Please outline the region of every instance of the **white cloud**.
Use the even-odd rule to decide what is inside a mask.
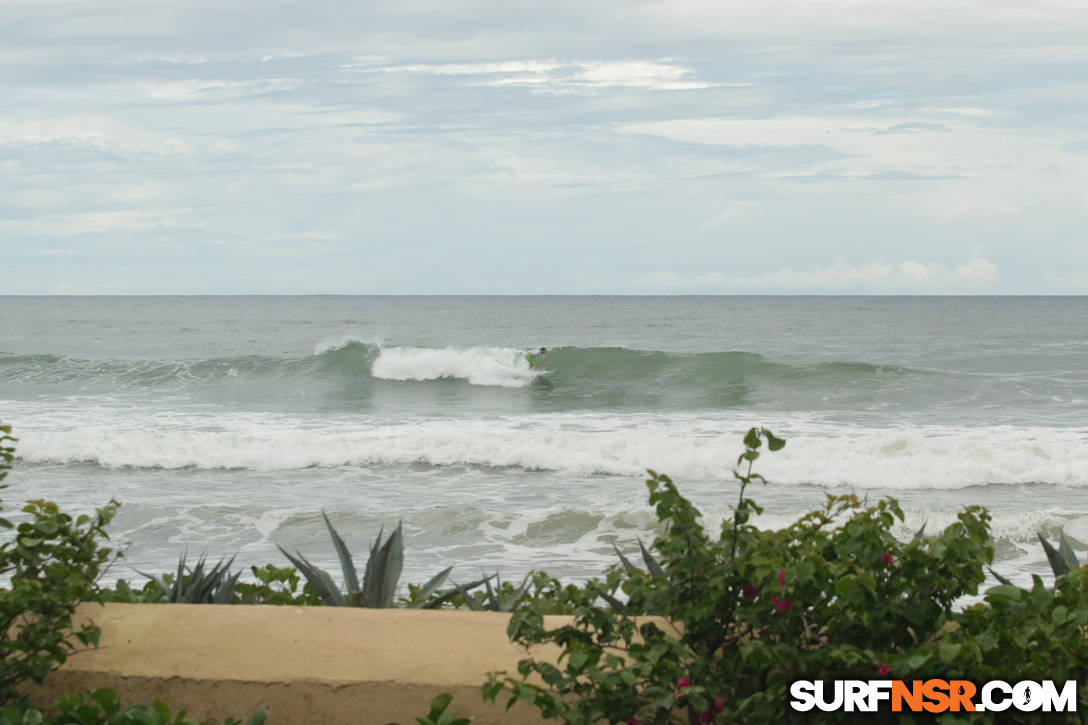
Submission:
[[[401,73],[448,76],[471,76],[470,85],[499,87],[522,86],[531,88],[535,91],[559,93],[597,92],[607,88],[634,88],[663,91],[672,90],[696,90],[714,87],[718,84],[697,80],[693,68],[674,64],[667,59],[657,61],[637,60],[615,61],[562,61],[550,60],[522,60],[499,62],[392,65],[376,67],[361,63],[368,72]]]
[[[654,136],[672,141],[741,149],[752,148],[802,149],[821,146],[838,154],[820,161],[800,160],[790,169],[777,169],[774,173],[755,171],[766,178],[806,174],[831,174],[836,177],[888,179],[908,176],[1005,179],[1012,168],[1018,169],[1014,185],[1021,186],[1030,178],[1040,184],[1053,183],[1055,169],[1070,165],[1063,146],[1069,137],[1050,128],[1026,129],[1001,120],[995,112],[983,119],[959,112],[964,109],[859,109],[853,108],[834,113],[747,118],[683,118],[622,124],[618,129],[621,133]]]
[[[70,238],[90,230],[126,242],[181,290],[207,288],[203,274],[182,279],[178,268],[203,266],[183,238],[257,260],[270,239],[282,250],[313,254],[314,277],[340,289],[428,289],[418,262],[464,248],[440,278],[467,279],[458,291],[635,291],[629,280],[652,269],[640,288],[719,291],[765,289],[1042,292],[1085,288],[1086,139],[1081,121],[1088,113],[1088,84],[1069,71],[1088,63],[1084,0],[951,0],[782,0],[771,7],[739,0],[663,0],[547,5],[397,0],[328,7],[203,1],[159,6],[127,0],[77,4],[16,0],[4,7],[18,31],[0,35],[0,68],[6,68],[5,112],[0,115],[0,237],[27,239],[31,251],[0,268],[0,289],[49,290],[51,277],[80,274],[62,252],[102,241]],[[293,291],[300,260],[285,258],[237,290]],[[389,270],[371,281],[344,262],[342,247],[382,251]],[[104,276],[124,280],[124,258],[102,259]],[[1065,275],[1066,286],[1048,286],[1047,264]],[[970,254],[976,239],[986,239],[988,259]],[[523,252],[566,245],[569,256]]]
[[[213,79],[190,79],[150,83],[143,83],[138,86],[147,98],[156,101],[181,102],[212,99],[219,100],[257,94],[293,90],[301,85],[299,81],[294,79],[272,78],[247,81],[232,81]]]
[[[728,282],[729,278],[723,274],[717,272],[689,277],[685,277],[668,270],[661,270],[639,278],[638,282],[650,285],[690,287],[697,287]]]
[[[23,220],[0,220],[0,229],[11,234],[24,234],[43,237],[63,238],[85,233],[100,233],[112,231],[144,231],[163,226],[171,226],[193,222],[195,213],[192,209],[136,209],[126,210],[47,215]],[[70,249],[42,249],[42,254],[70,254]]]

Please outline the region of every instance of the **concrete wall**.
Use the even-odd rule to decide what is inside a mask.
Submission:
[[[474,723],[540,723],[535,710],[520,704],[506,712],[504,696],[495,704],[484,704],[479,690],[491,671],[514,673],[525,652],[510,643],[505,632],[509,615],[485,612],[310,607],[110,604],[84,607],[80,613],[93,619],[103,630],[99,648],[75,654],[61,670],[51,675],[35,698],[47,703],[71,691],[108,686],[117,689],[126,703],[162,700],[175,710],[183,708],[198,719],[244,718],[259,708],[268,711],[268,725],[382,725],[393,722],[410,725],[427,712],[431,698],[444,691],[454,695],[453,708],[460,716],[475,716]],[[534,657],[555,659],[557,649],[543,648],[533,651]]]

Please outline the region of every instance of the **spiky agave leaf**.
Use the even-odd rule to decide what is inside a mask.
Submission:
[[[1059,533],[1059,553],[1066,562],[1070,569],[1080,568],[1080,564],[1077,559],[1076,555],[1071,545],[1065,536],[1063,531]]]
[[[230,568],[235,560],[233,556],[228,560],[221,560],[214,566],[206,571],[207,564],[206,557],[202,555],[191,569],[187,565],[187,551],[180,556],[173,581],[168,583],[165,577],[158,577],[137,571],[142,575],[154,581],[164,592],[164,601],[171,603],[201,604],[206,603],[228,603],[233,599],[234,589],[241,572],[230,575]]]
[[[169,603],[176,603],[180,592],[181,583],[184,575],[187,555],[186,549],[179,558],[177,569],[172,583],[167,581],[166,576],[156,576],[137,569],[137,573],[155,582],[164,593],[162,601]]]
[[[497,603],[498,607],[493,611],[508,612],[512,611],[517,604],[525,595],[529,589],[530,583],[531,572],[526,574],[521,583],[517,588],[507,596],[498,599]],[[501,580],[497,588],[501,591]]]
[[[993,576],[1002,584],[1008,586],[1012,586],[1013,584],[1010,580],[1000,574],[995,570],[991,567],[987,566],[987,569],[990,573]]]
[[[362,606],[377,608],[388,608],[393,606],[395,591],[403,566],[403,541],[402,526],[399,522],[397,527],[383,543],[382,539],[383,527],[371,548],[371,554],[366,566],[362,588]]]
[[[624,603],[609,593],[601,591],[600,596],[617,612],[623,612],[626,608]]]
[[[227,562],[220,561],[215,568],[214,583],[213,590],[210,597],[210,603],[219,604],[227,604],[233,600],[236,586],[242,572],[239,570],[231,575],[230,569],[236,557],[232,556]]]
[[[666,578],[667,574],[663,568],[651,554],[639,537],[638,541],[643,558],[647,566],[649,572],[653,577],[662,578]]]
[[[231,577],[230,568],[236,558],[232,556],[229,560],[221,560],[210,569],[205,571],[206,559],[203,555],[197,564],[185,579],[180,592],[179,601],[186,603],[228,603],[233,597],[233,590],[241,571]]]
[[[191,569],[188,575],[178,580],[179,585],[176,602],[181,603],[193,604],[202,603],[208,594],[211,583],[210,579],[204,572],[206,557],[202,555],[195,566]]]
[[[483,611],[487,608],[471,595],[469,587],[460,585],[455,583],[456,593],[461,594],[463,600],[470,610],[475,611]]]
[[[324,603],[329,606],[345,606],[349,604],[329,574],[311,563],[302,555],[298,551],[294,556],[289,553],[281,546],[277,544],[277,547],[304,577]]]
[[[470,596],[469,592],[493,578],[496,575],[491,575],[464,585],[460,585],[453,583],[454,588],[441,594],[433,599],[419,606],[420,608],[429,609],[437,608],[453,599],[459,595],[467,598]]]
[[[412,606],[415,608],[423,608],[428,604],[427,599],[443,584],[454,567],[450,566],[435,575],[419,588],[417,595],[420,601]]]
[[[223,580],[213,595],[211,603],[216,604],[229,604],[233,602],[235,596],[237,584],[241,576],[242,572],[239,570]]]
[[[1069,565],[1067,561],[1039,532],[1037,535],[1043,547],[1053,572],[1056,578],[1067,574],[1069,570]]]
[[[480,580],[476,585],[456,585],[456,592],[461,594],[469,608],[476,611],[510,612],[527,592],[530,585],[531,572],[526,575],[521,584],[506,596],[502,596],[503,583],[498,573]],[[485,603],[480,603],[469,591],[481,582],[485,588]],[[494,587],[490,583],[490,579],[495,579],[496,583]]]
[[[360,591],[355,566],[352,557],[343,540],[331,523],[326,513],[322,510],[322,516],[332,539],[341,566],[348,598],[354,598]]]
[[[501,588],[501,579],[498,579],[496,574],[497,584],[495,588],[492,587],[489,581],[484,583],[486,597],[486,601],[484,608],[490,611],[501,611],[501,602],[496,592],[496,588]]]
[[[611,542],[615,552],[619,558],[626,571],[630,573],[636,570],[636,568],[632,563],[619,549],[614,540]]]

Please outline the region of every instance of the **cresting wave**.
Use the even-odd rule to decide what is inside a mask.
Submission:
[[[640,476],[650,467],[681,479],[728,478],[745,423],[677,416],[536,415],[529,422],[521,418],[409,419],[381,423],[348,418],[314,421],[273,416],[235,414],[210,418],[178,416],[120,420],[112,417],[89,424],[35,426],[31,418],[22,423],[19,454],[27,463],[91,463],[108,467],[276,470],[423,464],[439,467],[460,466],[550,471],[580,475]],[[1088,447],[1084,446],[1086,430],[1007,427],[965,428],[933,426],[896,429],[843,428],[799,421],[774,427],[790,441],[785,451],[760,460],[761,471],[775,482],[839,487],[907,489],[948,489],[979,485],[1044,483],[1088,488]]]
[[[529,370],[522,349],[486,346],[435,348],[387,346],[350,339],[335,344],[318,346],[313,355],[301,357],[241,356],[186,360],[86,359],[49,354],[27,355],[0,355],[0,382],[30,386],[75,386],[94,383],[122,388],[186,386],[234,380],[291,379],[300,384],[308,380],[346,377],[359,381],[416,381],[457,380],[480,386],[527,387],[541,374]],[[823,362],[805,365],[791,365],[743,351],[681,353],[621,348],[567,348],[550,350],[544,367],[548,378],[554,382],[634,389],[656,386],[717,391],[750,379],[767,381],[830,382],[923,373],[900,368],[853,362]]]

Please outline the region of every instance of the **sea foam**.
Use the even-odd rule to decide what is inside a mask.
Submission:
[[[215,419],[175,413],[159,415],[117,414],[101,408],[92,419],[61,421],[54,417],[36,424],[32,412],[17,420],[20,432],[19,456],[31,463],[94,463],[109,467],[275,470],[386,465],[474,466],[563,472],[578,475],[642,476],[648,467],[681,479],[729,478],[748,422],[727,417],[542,414],[525,417],[375,419],[347,416],[314,419],[259,413],[217,415]],[[1088,430],[1002,426],[969,429],[947,426],[915,426],[892,429],[847,427],[797,419],[766,422],[789,441],[784,451],[764,456],[757,465],[763,474],[779,483],[872,489],[941,489],[996,484],[1048,483],[1075,487],[1088,486]]]
[[[379,379],[398,381],[421,381],[445,378],[463,379],[474,385],[510,387],[523,387],[529,384],[536,375],[529,369],[521,351],[511,348],[483,347],[434,349],[430,348],[392,347],[381,349],[371,368],[372,375]]]

